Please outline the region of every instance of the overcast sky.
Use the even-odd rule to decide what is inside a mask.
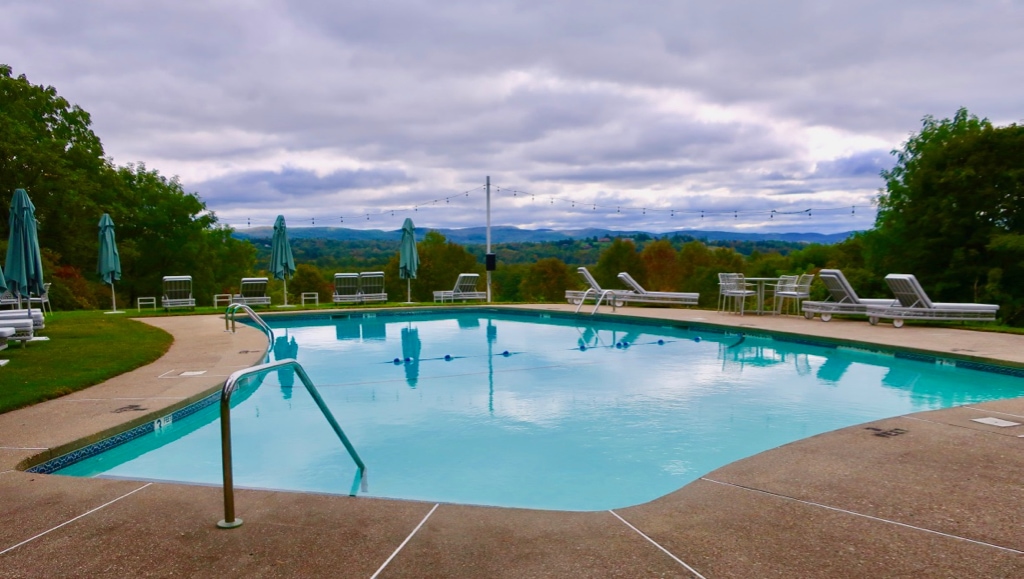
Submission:
[[[398,1],[0,0],[0,59],[35,84],[50,85],[92,114],[94,128],[115,163],[142,162],[199,194],[222,221],[237,227],[268,225],[281,213],[292,227],[307,225],[395,229],[409,216],[422,228],[484,225],[484,178],[492,179],[492,224],[530,227],[639,229],[658,232],[684,228],[834,232],[871,227],[881,170],[893,166],[892,150],[920,127],[922,116],[951,117],[961,106],[1000,125],[1024,120],[1024,2],[1011,0],[697,2],[693,1]]]

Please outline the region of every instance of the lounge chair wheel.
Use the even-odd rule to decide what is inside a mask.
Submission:
[[[878,324],[879,318],[877,317],[873,317],[873,316],[868,318],[869,324],[873,325],[873,326]]]
[[[829,322],[832,318],[832,315],[827,313],[823,313],[822,315],[821,313],[821,321],[825,322]]]
[[[578,305],[580,304],[582,300],[578,298],[574,298],[569,300],[568,301],[573,305]]]
[[[619,307],[623,307],[625,304],[625,300],[615,299],[613,302],[614,307],[618,308]]]
[[[804,313],[805,319],[811,320],[814,318],[814,314],[813,312],[805,311]]]
[[[897,318],[893,319],[893,324],[895,328],[901,328],[904,324],[904,320],[902,319]]]

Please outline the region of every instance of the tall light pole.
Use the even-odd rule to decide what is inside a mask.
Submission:
[[[485,258],[486,276],[486,288],[487,302],[491,303],[492,299],[491,280],[491,271],[496,268],[496,257],[491,251],[491,202],[490,177],[486,176],[486,254]]]

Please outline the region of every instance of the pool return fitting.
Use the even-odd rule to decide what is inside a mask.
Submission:
[[[222,450],[224,507],[225,518],[217,523],[218,527],[225,529],[236,528],[242,524],[242,519],[235,517],[231,446],[230,411],[230,399],[243,380],[249,377],[285,367],[291,367],[308,391],[357,466],[356,478],[350,492],[350,496],[355,496],[358,489],[367,492],[366,467],[356,451],[329,409],[303,367],[294,359],[285,359],[246,368],[232,373],[225,382],[221,392],[220,411]],[[226,312],[226,331],[234,331],[234,311],[242,308],[267,334],[269,343],[273,344],[273,332],[269,327],[249,306],[242,304],[231,304]],[[227,329],[229,312],[231,321],[231,329]]]

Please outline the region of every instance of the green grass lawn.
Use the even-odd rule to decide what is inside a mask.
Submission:
[[[167,351],[173,340],[171,335],[160,329],[129,319],[124,315],[107,315],[97,311],[76,311],[72,312],[57,312],[46,317],[46,327],[38,335],[49,337],[49,341],[31,342],[22,347],[11,341],[7,350],[0,351],[0,359],[6,359],[10,362],[0,370],[0,413],[65,395],[96,384],[156,360]]]

